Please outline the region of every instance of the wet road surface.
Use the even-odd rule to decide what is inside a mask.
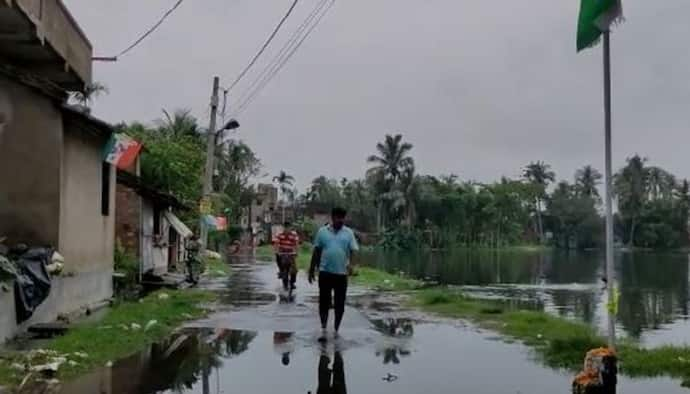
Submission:
[[[323,345],[317,341],[319,330],[316,300],[316,286],[309,286],[301,275],[295,299],[288,302],[283,298],[273,265],[235,264],[230,280],[207,283],[224,291],[221,307],[205,319],[193,322],[167,340],[146,350],[63,386],[62,393],[148,394],[153,393],[334,393],[377,393],[416,394],[424,393],[549,394],[570,392],[571,373],[543,367],[524,346],[499,340],[494,334],[458,322],[433,319],[399,307],[394,295],[373,294],[358,288],[351,288],[341,336]],[[656,392],[673,394],[686,392],[677,381],[666,379],[632,380],[622,377],[618,393],[637,394]]]

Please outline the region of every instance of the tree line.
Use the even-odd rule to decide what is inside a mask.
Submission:
[[[314,179],[305,193],[293,199],[301,207],[341,205],[348,208],[353,226],[362,232],[378,234],[380,245],[393,248],[421,247],[442,248],[457,246],[494,248],[529,243],[551,245],[561,248],[574,249],[598,248],[603,245],[604,222],[600,192],[602,174],[590,165],[578,169],[570,180],[557,180],[556,174],[547,163],[536,161],[527,164],[522,170],[522,176],[515,179],[505,177],[490,183],[461,180],[455,175],[421,175],[416,172],[415,160],[412,156],[413,145],[404,141],[402,135],[388,135],[376,145],[376,152],[366,159],[370,167],[361,179],[330,179],[322,175]],[[615,173],[613,192],[618,209],[615,215],[615,236],[617,244],[647,248],[678,248],[688,245],[688,213],[690,198],[687,180],[680,180],[663,168],[649,165],[645,158],[634,155]]]

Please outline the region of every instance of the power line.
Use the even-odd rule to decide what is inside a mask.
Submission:
[[[159,20],[156,24],[155,24],[128,47],[120,52],[115,58],[115,60],[120,57],[124,55],[133,49],[138,45],[151,34],[159,27],[160,27],[167,18],[181,5],[184,0],[178,0]]]
[[[268,63],[257,77],[243,93],[238,97],[240,98],[233,103],[233,108],[235,108],[237,104],[243,102],[252,92],[256,87],[269,73],[273,71],[275,67],[290,50],[293,45],[297,42],[304,31],[329,0],[320,0],[314,8],[297,29],[293,33],[289,39],[285,43],[276,56]]]
[[[255,56],[252,59],[249,63],[238,76],[234,81],[226,90],[230,91],[235,87],[240,80],[244,77],[251,67],[255,64],[258,59],[263,53],[271,42],[275,37],[282,26],[294,9],[297,4],[298,0],[294,0],[287,12],[282,18],[278,24],[274,29],[271,34]]]
[[[316,21],[311,25],[307,31],[292,48],[287,55],[282,58],[273,68],[270,73],[263,78],[256,89],[239,105],[237,107],[236,116],[243,112],[280,71],[306,40],[335,3],[335,0],[330,0],[330,3],[316,19]]]

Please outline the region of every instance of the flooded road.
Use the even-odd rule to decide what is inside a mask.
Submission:
[[[319,332],[316,301],[316,287],[309,286],[301,275],[296,296],[293,301],[282,300],[273,265],[234,265],[232,278],[216,286],[226,287],[221,308],[205,319],[192,323],[162,343],[75,381],[63,384],[62,393],[148,394],[153,393],[339,393],[381,393],[414,394],[426,393],[547,394],[570,392],[571,373],[543,367],[523,345],[501,341],[492,333],[454,321],[437,320],[399,307],[394,296],[373,294],[353,287],[342,329],[342,337],[322,345],[316,340]],[[622,377],[619,392],[629,394],[660,392],[672,394],[686,392],[677,381],[668,379],[632,380]]]

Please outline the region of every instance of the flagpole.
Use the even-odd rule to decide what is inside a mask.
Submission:
[[[605,126],[605,177],[606,191],[605,200],[606,226],[605,230],[606,242],[606,274],[608,293],[608,344],[611,349],[615,349],[616,338],[615,331],[615,309],[616,287],[614,267],[613,223],[612,202],[613,198],[612,183],[612,154],[611,131],[612,127],[611,116],[611,77],[610,54],[610,33],[608,30],[603,33],[603,50],[604,84]]]

